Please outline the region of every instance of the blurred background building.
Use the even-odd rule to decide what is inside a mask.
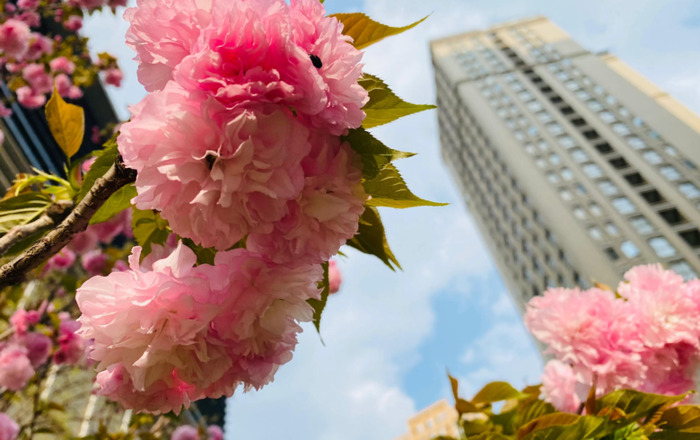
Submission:
[[[637,264],[659,262],[689,278],[700,272],[700,212],[698,208],[700,200],[700,118],[611,54],[589,52],[547,18],[535,17],[430,42],[437,86],[439,124],[443,158],[452,173],[512,295],[522,311],[530,298],[553,286],[590,286],[593,280],[615,286],[626,270]]]
[[[439,436],[448,436],[458,438],[459,436],[457,425],[458,415],[454,407],[448,403],[446,399],[442,399],[437,402],[424,409],[416,414],[408,420],[408,432],[394,440],[430,440]]]

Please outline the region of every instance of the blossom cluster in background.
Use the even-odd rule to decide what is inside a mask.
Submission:
[[[314,311],[307,301],[321,298],[322,267],[356,231],[367,198],[362,185],[361,162],[341,136],[362,123],[368,93],[357,83],[362,74],[361,52],[354,48],[336,18],[327,17],[319,0],[263,0],[252,2],[241,0],[141,0],[124,14],[131,23],[126,41],[137,53],[139,80],[152,93],[131,109],[132,119],[121,126],[118,147],[126,166],[137,170],[135,208],[158,211],[175,234],[198,245],[218,251],[213,264],[197,264],[197,255],[181,241],[154,249],[149,256],[135,246],[128,270],[90,279],[77,290],[82,336],[94,341],[89,357],[98,362],[97,391],[129,408],[156,413],[178,411],[198,399],[232,394],[236,388],[259,388],[271,381],[279,366],[290,360],[301,328],[298,323],[312,321]],[[340,288],[339,272],[330,267],[331,291]]]
[[[526,325],[533,335],[549,347],[546,352],[555,357],[545,367],[542,390],[548,400],[560,410],[576,412],[594,384],[598,396],[623,388],[668,395],[682,394],[696,388],[695,376],[700,366],[700,322],[697,318],[700,311],[700,280],[684,281],[681,276],[658,265],[636,266],[629,270],[615,292],[598,288],[586,290],[557,288],[546,291],[543,296],[534,298],[529,302],[525,316]]]
[[[81,98],[83,93],[80,87],[90,85],[98,71],[102,71],[107,84],[119,86],[123,75],[114,58],[103,53],[93,63],[86,47],[86,40],[72,34],[81,28],[83,14],[107,7],[125,6],[126,0],[51,0],[47,1],[29,0],[20,0],[16,2],[3,2],[3,10],[0,14],[0,67],[3,72],[3,80],[16,94],[17,101],[23,106],[29,108],[38,108],[46,104],[46,97],[55,87],[61,96],[73,99]],[[0,102],[0,116],[7,117],[12,113],[6,103]]]

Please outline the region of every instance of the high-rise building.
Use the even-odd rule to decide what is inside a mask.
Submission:
[[[454,177],[510,291],[520,308],[534,295],[538,295],[549,286],[589,286],[594,280],[615,286],[625,271],[636,264],[658,262],[690,278],[700,272],[700,172],[700,118],[611,54],[589,52],[548,19],[537,17],[432,41],[431,48],[437,86],[438,110],[443,158]]]
[[[458,437],[458,414],[454,407],[449,404],[446,399],[442,399],[428,407],[420,411],[408,420],[408,432],[394,440],[430,440],[439,436],[450,436],[456,438]]]

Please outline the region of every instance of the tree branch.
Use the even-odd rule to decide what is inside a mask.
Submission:
[[[60,201],[50,205],[42,215],[37,219],[25,225],[18,225],[10,229],[8,233],[0,237],[0,257],[18,242],[38,232],[49,229],[63,221],[70,212],[74,205],[72,201]]]
[[[27,250],[12,261],[0,267],[0,289],[21,282],[27,272],[33,269],[57,253],[70,242],[73,236],[83,231],[87,228],[89,221],[104,202],[113,194],[122,187],[135,181],[136,172],[125,167],[120,157],[118,157],[116,163],[101,177],[96,180],[94,185],[81,201],[59,225]]]

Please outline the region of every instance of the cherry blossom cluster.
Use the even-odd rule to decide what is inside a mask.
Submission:
[[[49,19],[58,23],[67,31],[76,33],[82,26],[82,17],[84,12],[91,12],[107,6],[113,9],[127,4],[125,0],[51,0],[47,1],[31,0],[20,0],[16,2],[4,2],[4,9],[0,15],[0,65],[3,71],[3,81],[15,91],[17,100],[22,105],[28,108],[38,108],[45,104],[47,94],[51,93],[55,86],[61,96],[73,99],[79,99],[83,93],[79,86],[88,84],[92,81],[93,69],[103,71],[105,83],[119,86],[123,75],[113,58],[103,53],[91,68],[90,59],[84,41],[73,35],[63,36],[58,33],[53,37],[31,30],[47,26]],[[0,116],[7,117],[12,111],[4,104],[0,103]]]
[[[174,250],[158,246],[142,259],[140,246],[133,249],[129,270],[87,280],[75,297],[82,313],[80,334],[94,341],[90,357],[98,362],[97,391],[129,408],[156,413],[179,410],[197,399],[230,396],[236,388],[259,388],[270,382],[279,367],[290,360],[303,322],[312,321],[314,311],[307,301],[321,297],[322,267],[356,231],[367,197],[362,186],[361,162],[341,136],[362,123],[368,94],[359,84],[362,53],[354,48],[336,18],[327,17],[319,0],[211,0],[141,0],[124,14],[131,23],[126,41],[137,53],[139,81],[152,93],[131,109],[132,119],[121,126],[118,147],[125,164],[137,171],[135,207],[159,212],[176,235],[217,251],[214,264],[197,264],[195,253],[180,240]],[[334,271],[334,290],[340,282]]]
[[[13,332],[12,336],[7,340],[0,343],[0,386],[11,391],[18,391],[26,387],[29,381],[36,374],[36,369],[43,365],[50,359],[55,365],[75,365],[83,360],[87,345],[84,339],[76,334],[80,324],[70,318],[69,314],[64,312],[59,313],[60,324],[58,329],[52,329],[51,337],[47,336],[46,332],[31,331],[39,322],[46,306],[38,310],[19,310],[14,313],[10,320]]]
[[[595,288],[587,290],[557,288],[546,291],[543,296],[534,298],[529,302],[524,322],[534,336],[548,346],[547,352],[556,358],[547,363],[543,377],[543,394],[559,410],[576,412],[594,384],[598,396],[623,388],[668,395],[684,393],[696,388],[695,376],[700,366],[700,322],[697,318],[700,311],[700,281],[696,279],[685,282],[681,276],[658,265],[635,266],[626,273],[616,292]]]

